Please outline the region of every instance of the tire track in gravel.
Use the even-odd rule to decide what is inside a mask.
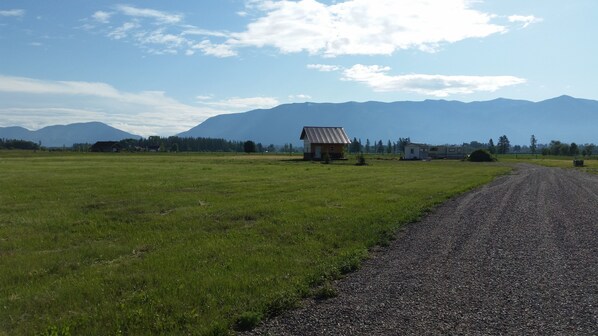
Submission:
[[[490,184],[449,201],[436,209],[420,222],[408,225],[388,247],[374,253],[360,270],[336,282],[338,297],[322,301],[308,300],[300,308],[265,322],[247,335],[482,335],[598,335],[598,176],[575,171],[519,164],[513,174],[502,177]]]

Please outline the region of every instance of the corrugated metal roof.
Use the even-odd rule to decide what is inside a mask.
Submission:
[[[342,127],[304,127],[300,139],[302,140],[306,139],[311,143],[339,144],[350,144],[351,142],[347,135]]]

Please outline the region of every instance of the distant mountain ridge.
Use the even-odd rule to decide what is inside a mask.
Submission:
[[[214,116],[178,136],[216,138],[237,141],[251,140],[267,145],[282,145],[288,143],[301,146],[299,138],[303,126],[339,126],[344,128],[351,139],[355,137],[363,141],[397,141],[399,137],[410,137],[413,142],[436,144],[457,144],[473,141],[486,142],[492,137],[496,143],[499,136],[506,134],[512,144],[527,145],[533,133],[541,144],[560,139],[564,142],[589,143],[598,143],[598,101],[561,96],[538,102],[500,98],[488,101],[466,103],[458,101],[438,100],[387,102],[303,103],[285,104],[269,109],[260,109],[247,112]],[[94,143],[98,141],[116,141],[128,138],[140,139],[140,136],[125,132],[100,122],[50,126],[34,131],[19,127],[0,127],[0,138],[29,140],[50,147],[71,146],[75,143]]]
[[[128,138],[140,139],[140,136],[125,132],[100,122],[89,122],[87,123],[75,123],[67,125],[58,125],[45,127],[36,131],[31,131],[21,127],[0,127],[0,138],[32,141],[36,143],[41,142],[42,146],[53,147],[71,146],[75,143],[88,143],[92,144],[98,141],[117,141]]]
[[[412,141],[434,144],[456,144],[473,141],[487,142],[492,137],[496,143],[499,136],[506,134],[512,144],[527,145],[533,133],[541,144],[554,140],[582,143],[598,142],[596,127],[598,123],[598,101],[561,96],[538,102],[500,98],[488,101],[466,103],[458,101],[435,100],[390,102],[303,103],[285,104],[269,109],[260,109],[242,113],[219,115],[208,119],[188,131],[178,134],[182,137],[207,137],[234,140],[252,140],[266,145],[271,144],[279,145],[287,143],[300,144],[299,137],[303,126],[343,126],[350,138],[358,137],[364,144],[367,138],[372,142],[380,140],[396,140],[400,137],[410,137]]]

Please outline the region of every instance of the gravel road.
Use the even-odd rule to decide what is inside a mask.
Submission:
[[[598,335],[598,176],[570,170],[519,164],[513,173],[479,189],[451,200],[435,210],[421,222],[408,225],[388,247],[374,253],[360,270],[335,283],[339,296],[323,301],[308,300],[301,308],[265,322],[247,335]]]

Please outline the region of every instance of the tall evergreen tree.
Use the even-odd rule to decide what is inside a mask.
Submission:
[[[537,140],[535,136],[536,135],[531,135],[530,144],[530,149],[532,154],[536,154],[537,148]]]
[[[376,152],[381,154],[384,153],[384,146],[382,140],[379,140],[376,147]]]
[[[369,139],[366,139],[365,151],[366,153],[370,153],[370,147],[371,147]]]
[[[350,152],[353,153],[357,153],[361,152],[361,147],[362,147],[360,142],[355,136],[350,145]]]
[[[506,135],[504,135],[500,137],[497,145],[497,152],[500,154],[507,154],[509,151],[510,147],[510,143]]]
[[[493,139],[491,139],[493,138],[489,139],[488,146],[488,151],[492,154],[496,154],[496,149]]]
[[[386,150],[388,154],[391,154],[393,149],[392,146],[392,144],[390,140],[388,140],[387,146]]]

